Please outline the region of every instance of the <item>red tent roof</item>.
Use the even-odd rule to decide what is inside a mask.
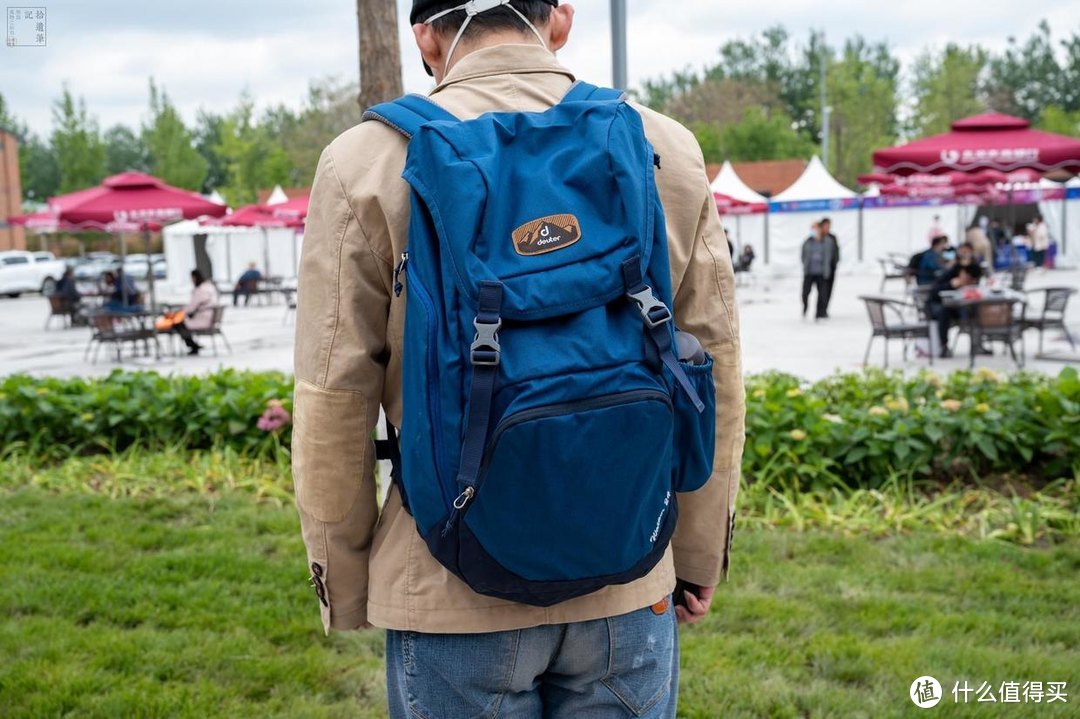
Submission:
[[[211,202],[196,193],[171,186],[152,176],[136,172],[125,172],[105,179],[99,186],[51,198],[49,202],[50,211],[59,220],[82,226],[115,227],[141,227],[158,226],[163,223],[202,216],[223,216],[227,210],[226,206]]]
[[[768,209],[766,203],[754,203],[743,201],[721,193],[713,193],[715,203],[720,214],[752,214],[764,212]]]
[[[1064,170],[1080,174],[1080,139],[1032,129],[1025,119],[994,113],[986,113],[954,122],[950,132],[874,152],[873,161],[876,169],[882,172],[899,175],[918,173],[972,172],[986,169],[1008,172],[1020,169],[1032,169],[1041,171]]]

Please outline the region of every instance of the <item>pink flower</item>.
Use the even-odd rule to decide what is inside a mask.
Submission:
[[[277,400],[271,400],[268,404],[266,409],[257,422],[258,429],[268,432],[275,432],[291,422],[291,417],[288,411],[284,409],[281,402]]]

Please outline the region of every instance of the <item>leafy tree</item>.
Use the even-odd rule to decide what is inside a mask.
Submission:
[[[1009,38],[1008,46],[1003,54],[992,58],[989,65],[989,77],[986,87],[986,96],[989,104],[998,111],[1021,116],[1033,121],[1037,120],[1043,108],[1061,103],[1063,72],[1055,56],[1049,24],[1044,19],[1035,31],[1021,46],[1014,37]]]
[[[1053,105],[1045,108],[1037,125],[1039,129],[1060,134],[1072,136],[1080,136],[1080,110],[1068,111],[1059,106]]]
[[[723,158],[735,161],[754,161],[787,158],[807,158],[815,152],[817,146],[795,129],[790,118],[779,111],[770,114],[760,107],[747,108],[741,121],[723,127],[720,133],[720,141]]]
[[[36,135],[27,135],[20,145],[19,154],[21,185],[24,198],[36,202],[42,202],[60,192],[61,178],[60,166],[53,149]]]
[[[160,92],[151,78],[150,83],[150,117],[142,129],[142,139],[147,151],[151,172],[169,184],[192,190],[201,190],[207,173],[208,163],[194,147],[193,138],[176,109],[169,100],[164,90]]]
[[[201,109],[197,115],[195,128],[193,132],[194,147],[207,163],[207,170],[203,185],[200,191],[205,194],[209,194],[212,190],[225,186],[228,181],[228,171],[226,159],[221,156],[218,151],[222,141],[222,134],[225,123],[225,117]]]
[[[111,175],[129,170],[149,172],[150,168],[147,159],[147,149],[140,139],[129,127],[118,124],[105,131],[103,138],[105,146],[106,164],[106,172]]]
[[[965,48],[949,43],[942,53],[923,52],[915,61],[913,69],[913,88],[915,105],[910,127],[916,135],[929,135],[948,131],[951,123],[955,120],[985,111],[985,104],[979,95],[980,79],[988,60],[987,52],[977,45]]]
[[[897,119],[899,64],[885,43],[870,45],[862,38],[857,36],[846,41],[841,57],[833,61],[828,70],[828,100],[832,108],[830,127],[830,168],[839,181],[850,186],[855,184],[857,175],[870,170],[872,150],[895,143],[897,136]]]
[[[224,161],[227,172],[227,183],[219,190],[231,206],[236,206],[256,201],[259,189],[289,181],[290,165],[288,157],[276,139],[272,137],[267,127],[256,123],[253,116],[253,102],[250,97],[245,95],[236,109],[225,118],[221,127],[220,140],[215,150]]]
[[[96,120],[89,115],[83,99],[75,100],[68,87],[64,85],[61,97],[55,101],[53,109],[53,130],[50,141],[51,147],[59,169],[59,191],[63,193],[85,188],[99,183],[105,175],[105,147],[102,142]]]
[[[359,122],[361,114],[355,102],[357,90],[355,83],[346,83],[330,78],[310,83],[307,100],[300,112],[295,115],[284,108],[269,112],[264,122],[269,122],[271,135],[279,140],[290,162],[289,185],[307,185],[312,181],[322,150],[338,135]]]

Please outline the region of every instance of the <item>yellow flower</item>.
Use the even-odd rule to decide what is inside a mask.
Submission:
[[[843,418],[835,414],[827,413],[823,415],[823,419],[829,422],[836,424],[843,424],[844,422]]]
[[[975,411],[981,414],[990,411],[990,406],[986,403],[980,403],[975,406]]]
[[[952,399],[942,400],[941,404],[942,408],[948,411],[953,412],[959,411],[962,407],[962,403],[958,400]]]
[[[997,383],[1004,381],[1001,375],[992,369],[984,367],[982,367],[976,370],[975,376],[979,379],[986,381],[991,381]]]
[[[94,419],[94,415],[91,413],[82,413],[79,418],[84,422],[89,422]]]
[[[909,408],[909,402],[904,398],[899,398],[899,399],[887,401],[886,406],[889,410],[898,411],[907,411]]]
[[[944,385],[943,378],[935,372],[929,370],[924,372],[924,380],[930,385],[936,388],[940,388]]]
[[[759,388],[753,392],[752,396],[758,399],[766,397],[766,390]]]
[[[789,398],[799,397],[802,393],[801,389],[797,388],[792,388],[787,391],[786,396]]]
[[[801,441],[807,438],[807,434],[804,430],[800,429],[794,429],[789,432],[789,436],[796,441]]]
[[[48,389],[43,387],[39,387],[35,389],[37,395],[43,395],[48,394]]]
[[[886,408],[879,406],[874,406],[869,409],[869,414],[872,416],[885,416],[889,414],[889,412]]]

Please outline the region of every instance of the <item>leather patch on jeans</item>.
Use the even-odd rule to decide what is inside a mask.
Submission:
[[[670,597],[664,597],[663,599],[651,606],[651,609],[654,614],[658,616],[664,615],[667,611],[669,607],[670,601]]]
[[[544,254],[571,246],[581,239],[581,230],[579,220],[573,214],[561,214],[544,217],[527,223],[513,231],[512,236],[515,250],[518,254],[527,256]]]

